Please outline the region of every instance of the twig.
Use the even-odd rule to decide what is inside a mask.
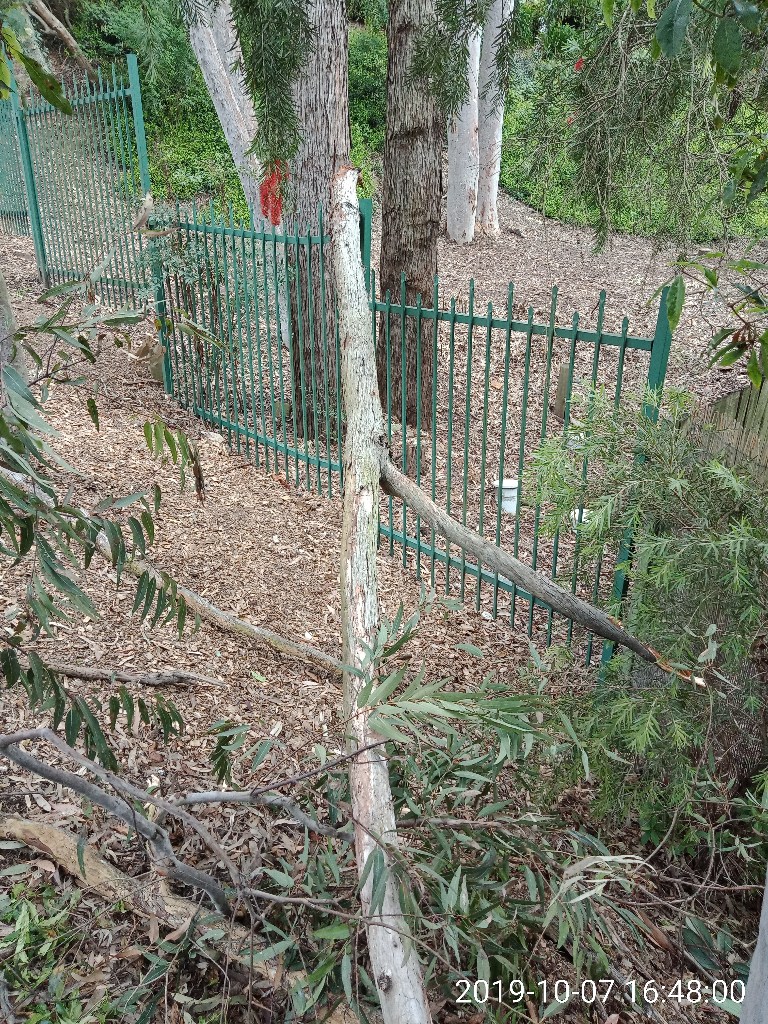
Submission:
[[[276,789],[283,788],[322,774],[335,767],[367,751],[386,744],[387,740],[380,740],[360,747],[318,767],[296,775],[288,777],[250,791],[252,796],[256,797]]]
[[[307,814],[291,800],[281,795],[274,793],[255,794],[251,791],[211,791],[203,792],[189,793],[184,797],[171,801],[172,806],[193,805],[216,803],[235,803],[278,807],[286,811],[299,823],[303,825],[311,831],[324,836],[349,841],[353,840],[353,833],[349,830],[320,823]]]

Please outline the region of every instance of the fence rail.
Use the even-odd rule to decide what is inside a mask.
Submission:
[[[343,484],[340,354],[322,218],[312,230],[285,223],[280,230],[237,222],[231,214],[158,204],[149,235],[131,230],[132,216],[151,184],[136,60],[129,57],[127,83],[114,71],[93,86],[86,82],[70,91],[74,114],[62,115],[37,96],[0,105],[0,228],[33,237],[40,275],[49,283],[90,278],[105,301],[117,304],[153,304],[164,349],[164,384],[178,402],[225,435],[229,444],[270,472],[281,472],[293,483],[332,497]],[[545,436],[568,427],[573,396],[579,390],[604,387],[618,404],[626,398],[628,380],[636,392],[663,385],[670,343],[667,319],[661,310],[653,338],[632,335],[626,317],[618,332],[605,329],[606,295],[600,295],[595,324],[586,328],[578,313],[567,323],[559,322],[557,289],[553,289],[548,317],[538,322],[532,307],[524,320],[516,317],[513,285],[508,288],[506,308],[476,307],[473,281],[465,309],[454,299],[440,303],[438,280],[431,295],[409,305],[405,280],[399,296],[379,295],[370,263],[371,206],[361,202],[361,240],[391,456],[450,514],[587,599],[605,603],[618,590],[613,552],[587,566],[581,563],[577,532],[545,537],[531,466],[534,452]],[[581,644],[589,660],[595,642],[509,581],[446,544],[400,501],[385,496],[380,507],[380,544],[425,582],[550,643]],[[415,424],[407,426],[404,380],[412,366],[419,395]]]

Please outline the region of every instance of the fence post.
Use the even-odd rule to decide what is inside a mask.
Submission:
[[[668,288],[663,288],[652,345],[647,378],[647,387],[660,393],[664,386],[671,346],[672,336],[667,313],[667,300]],[[613,599],[622,610],[627,595],[628,581],[625,571],[620,568],[615,572],[612,594]],[[633,538],[631,531],[627,531],[622,539],[616,562],[620,566],[630,561]],[[604,640],[600,665],[605,666],[613,655],[614,644]],[[643,415],[655,423],[658,418],[658,407],[646,402],[643,407]],[[635,462],[643,461],[643,456],[637,456]]]
[[[371,279],[371,242],[372,220],[372,200],[364,198],[359,200],[360,218],[360,237],[361,253],[364,271],[366,290],[370,295]]]
[[[19,145],[22,169],[26,192],[31,232],[40,278],[44,287],[48,288],[50,281],[38,196],[35,180],[24,110],[20,103],[16,82],[12,80],[10,94]]]
[[[137,150],[140,183],[143,195],[151,192],[151,187],[148,156],[137,58],[135,54],[128,54],[127,59],[128,77],[134,128]],[[165,290],[161,262],[154,252],[151,259],[153,292],[157,328],[159,341],[163,349],[163,380],[165,391],[170,394],[173,390],[172,367],[168,342]],[[148,246],[153,247],[155,243],[149,242]]]

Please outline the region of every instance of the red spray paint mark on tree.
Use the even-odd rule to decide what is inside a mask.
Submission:
[[[274,226],[279,225],[282,217],[282,183],[288,179],[289,175],[287,167],[278,164],[275,169],[260,185],[260,199],[263,216]]]

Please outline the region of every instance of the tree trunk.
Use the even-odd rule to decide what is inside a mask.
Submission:
[[[0,399],[3,395],[2,370],[7,365],[13,365],[15,369],[23,374],[24,368],[14,343],[14,335],[17,328],[9,291],[4,273],[0,269]]]
[[[189,27],[190,42],[205,81],[207,89],[215,108],[240,179],[247,203],[260,223],[254,227],[260,228],[263,220],[259,188],[261,169],[257,159],[248,153],[256,132],[256,122],[251,99],[248,94],[241,74],[231,68],[241,52],[235,34],[229,0],[221,0],[218,4]]]
[[[334,180],[334,198],[331,227],[334,276],[339,303],[342,383],[347,430],[344,448],[345,477],[341,553],[341,582],[343,661],[360,672],[344,671],[345,716],[354,748],[364,748],[381,739],[370,727],[368,709],[358,707],[359,692],[371,682],[375,668],[367,654],[375,645],[379,625],[376,566],[381,462],[384,425],[376,377],[376,361],[368,302],[359,247],[359,227],[356,194],[357,171],[350,167],[341,169]],[[380,870],[387,873],[382,906],[372,913],[372,892],[379,875],[374,862],[361,893],[373,977],[377,985],[385,1024],[427,1024],[431,1018],[419,960],[410,942],[410,929],[401,911],[396,875],[392,872],[388,849],[398,844],[387,760],[381,746],[350,762],[350,784],[358,871],[361,875],[369,858],[381,850],[384,854]]]
[[[190,42],[205,81],[207,89],[215,108],[234,162],[251,215],[251,227],[256,230],[280,230],[280,220],[274,225],[266,215],[262,207],[260,189],[261,165],[249,150],[256,133],[256,120],[251,99],[241,73],[232,67],[241,53],[235,30],[229,0],[221,0],[189,27]],[[289,348],[288,292],[285,286],[285,262],[277,252],[277,277],[280,284],[276,304],[276,319],[280,326],[280,334],[283,346]],[[265,276],[272,281],[271,267]]]
[[[42,0],[29,0],[28,7],[46,27],[49,31],[55,34],[70,52],[75,60],[86,74],[91,82],[98,83],[98,77],[95,69],[83,52],[77,41],[67,27],[48,7]]]
[[[767,873],[762,907],[758,938],[751,962],[749,977],[740,1018],[741,1024],[765,1024],[768,1020],[768,875]]]
[[[479,169],[477,199],[476,226],[477,231],[494,237],[499,231],[497,204],[504,114],[504,99],[498,88],[495,68],[498,46],[498,39],[503,23],[511,16],[513,9],[513,0],[493,0],[484,27],[479,72],[478,126],[479,130]]]
[[[319,211],[325,214],[329,210],[331,181],[338,168],[348,162],[350,146],[348,104],[348,28],[345,0],[311,0],[308,10],[313,33],[313,49],[295,88],[295,103],[302,134],[302,144],[291,168],[298,231],[318,235]],[[294,401],[297,409],[297,425],[303,434],[306,421],[306,436],[318,440],[328,434],[327,445],[336,434],[336,380],[334,294],[331,274],[326,272],[324,295],[321,283],[317,249],[309,262],[310,247],[299,245],[294,253],[294,279],[292,296]],[[330,428],[325,416],[326,397]]]
[[[437,242],[440,226],[441,174],[443,123],[436,104],[424,83],[413,82],[411,67],[419,33],[434,15],[434,0],[390,0],[388,24],[387,122],[383,157],[382,234],[379,286],[382,297],[389,291],[395,304],[401,300],[401,274],[405,275],[405,300],[413,306],[420,295],[426,308],[431,306],[434,278],[437,272]],[[405,422],[416,426],[419,407],[421,427],[431,428],[433,370],[431,339],[419,339],[413,319],[409,317],[405,341],[405,359],[401,349],[401,320],[396,315],[391,316],[389,350],[382,321],[377,350],[377,366],[380,391],[396,419],[401,417],[405,390]],[[387,362],[390,366],[391,393],[387,396]]]
[[[447,235],[452,241],[462,244],[471,242],[474,236],[476,215],[479,165],[478,116],[478,79],[482,34],[479,30],[469,39],[468,68],[468,94],[462,109],[448,124]]]

